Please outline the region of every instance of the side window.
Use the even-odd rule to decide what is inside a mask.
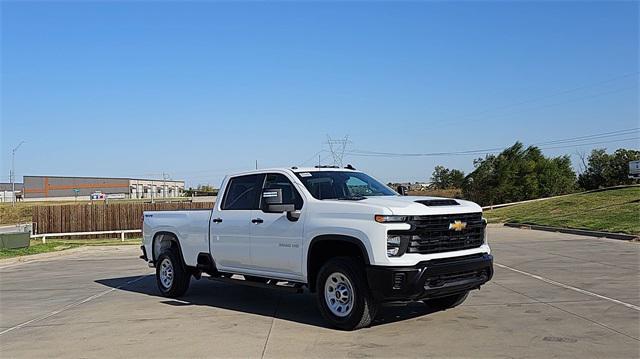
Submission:
[[[285,203],[293,203],[296,210],[300,210],[303,206],[303,201],[301,196],[289,179],[285,176],[281,174],[275,174],[267,174],[265,182],[263,188],[276,189],[282,189],[283,201]]]
[[[229,180],[222,205],[222,210],[249,210],[258,208],[258,201],[261,190],[261,186],[263,175],[249,175],[245,176],[235,177]]]

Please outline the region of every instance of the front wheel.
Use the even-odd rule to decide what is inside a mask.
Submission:
[[[335,258],[330,260],[319,270],[316,287],[318,304],[323,317],[334,327],[344,330],[353,330],[369,326],[375,316],[377,307],[370,294],[363,270],[352,258]]]
[[[469,294],[468,290],[467,292],[462,293],[439,298],[424,300],[423,302],[428,306],[439,311],[449,309],[457,306],[461,304],[465,301]]]
[[[156,262],[156,279],[158,287],[163,296],[174,298],[182,296],[187,290],[189,286],[191,276],[185,269],[179,256],[174,251],[166,251],[161,253]]]

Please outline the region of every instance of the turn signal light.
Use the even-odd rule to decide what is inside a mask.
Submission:
[[[375,215],[374,218],[376,222],[381,223],[397,223],[406,222],[407,218],[406,216],[388,215]]]

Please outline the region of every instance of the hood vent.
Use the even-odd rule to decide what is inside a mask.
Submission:
[[[452,199],[436,199],[432,200],[420,200],[415,202],[420,203],[425,205],[428,206],[451,206],[458,205],[460,204],[456,201]]]

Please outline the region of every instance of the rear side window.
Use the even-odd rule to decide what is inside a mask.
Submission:
[[[262,186],[263,175],[250,175],[246,176],[241,176],[230,179],[224,198],[222,205],[222,210],[249,210],[258,208],[258,204],[259,196]]]
[[[294,204],[296,210],[300,210],[303,206],[303,201],[301,196],[289,179],[285,176],[281,174],[271,173],[266,175],[266,178],[263,189],[282,189],[283,203],[288,204]]]

